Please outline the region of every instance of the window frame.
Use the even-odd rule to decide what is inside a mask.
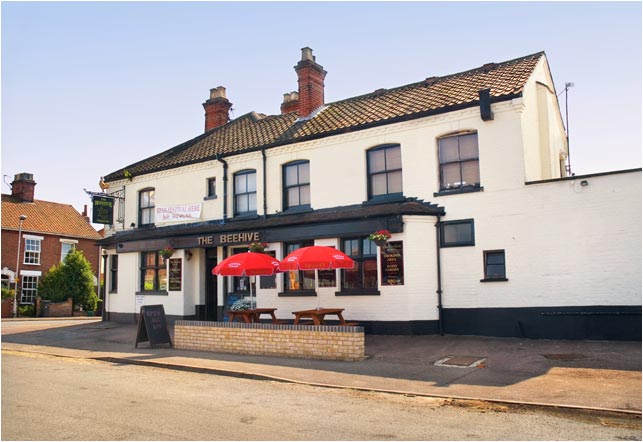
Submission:
[[[34,304],[38,295],[38,286],[40,277],[36,275],[21,275],[20,297],[19,304]],[[25,293],[32,293],[31,295],[25,296]]]
[[[487,250],[483,251],[483,269],[484,279],[479,280],[482,282],[487,282],[508,281],[506,269],[506,254],[505,249],[497,249],[493,250]],[[496,265],[494,266],[502,265],[502,274],[489,275],[489,265]],[[490,264],[488,261],[490,255],[502,256],[502,263],[498,263]]]
[[[233,174],[233,210],[234,216],[251,216],[257,214],[257,174],[256,169],[244,169]],[[246,176],[246,192],[238,192],[237,185],[237,177]],[[240,211],[239,209],[238,196],[248,196],[247,211]],[[247,191],[248,187],[248,176],[254,175],[254,191],[250,192]],[[255,205],[254,210],[250,210],[250,197],[253,193],[255,197]]]
[[[206,200],[215,199],[217,198],[216,189],[216,177],[211,177],[206,179],[206,196],[203,198]]]
[[[145,188],[138,191],[138,223],[139,227],[155,226],[155,188]],[[143,195],[148,193],[148,202],[152,203],[148,205],[143,207]],[[144,223],[143,221],[144,217],[144,213],[149,213],[149,218],[150,222]]]
[[[289,271],[283,272],[283,292],[279,293],[279,296],[317,296],[315,289],[316,284],[315,280],[316,276],[314,270],[297,270],[295,271]],[[306,279],[305,274],[307,273],[312,276],[313,283],[311,288],[289,289],[289,279],[291,273],[297,273],[297,281],[300,283]],[[314,245],[314,241],[310,240],[306,240],[302,241],[298,241],[284,242],[282,246],[283,248],[284,257],[295,250],[305,247],[312,246]],[[295,249],[289,249],[294,246],[298,246]]]
[[[65,240],[61,239],[60,241],[61,245],[61,257],[60,261],[63,262],[68,254],[76,250],[78,241],[76,240],[69,240],[65,239]],[[65,247],[70,245],[70,249],[65,253]]]
[[[403,196],[403,170],[401,156],[401,144],[386,144],[373,147],[366,151],[367,193],[367,197],[369,201],[372,200],[391,199],[398,198]],[[386,151],[390,149],[398,149],[400,154],[400,168],[389,169],[386,163]],[[372,163],[371,154],[383,150],[384,152],[384,169],[380,171],[374,172],[371,171]],[[374,176],[385,175],[386,179],[386,193],[373,195],[373,182]],[[401,187],[399,192],[390,192],[389,187],[389,175],[400,172],[401,178]]]
[[[282,198],[283,210],[307,209],[311,207],[310,200],[310,160],[297,160],[282,165]],[[297,173],[297,184],[287,184],[287,170],[292,167],[296,167]],[[293,189],[298,189],[298,199],[300,204],[294,205],[289,205],[289,191]],[[308,165],[308,182],[301,182],[299,167],[305,164]],[[308,204],[301,204],[301,193],[303,188],[308,188]]]
[[[109,263],[110,277],[109,293],[116,293],[118,289],[118,254],[112,254],[109,259]]]
[[[150,252],[141,252],[140,257],[139,278],[140,276],[139,290],[138,294],[168,294],[167,289],[167,260],[161,256],[159,251],[154,251]],[[146,272],[152,270],[154,274],[152,289],[146,289],[145,286],[146,279],[145,278]],[[154,265],[147,265],[147,256],[151,255],[155,256]],[[160,276],[161,273],[165,273],[164,278]]]
[[[341,269],[340,282],[340,291],[336,292],[336,296],[355,295],[380,295],[379,287],[380,273],[379,267],[377,262],[379,250],[376,244],[365,236],[358,237],[341,238],[341,250],[353,260],[358,269],[360,280],[360,287],[346,287],[346,277],[347,269]],[[375,271],[374,286],[370,287],[365,286],[365,276],[364,264],[368,261],[374,261],[375,267]],[[358,254],[354,254],[347,250],[347,243],[357,241],[358,250]],[[365,250],[365,244],[369,244],[369,250]]]
[[[459,247],[475,246],[475,223],[473,217],[468,219],[464,219],[445,221],[440,221],[440,248]],[[444,227],[452,225],[470,225],[471,236],[471,240],[461,241],[455,241],[447,243],[445,240],[445,234]]]
[[[41,265],[42,245],[44,238],[42,237],[30,235],[24,235],[24,236],[23,265],[32,265],[37,266]]]
[[[479,135],[477,131],[471,130],[450,134],[437,138],[437,155],[439,187],[439,192],[433,195],[438,196],[446,194],[471,192],[483,190],[481,185],[480,166]],[[477,156],[474,158],[461,159],[460,148],[460,138],[466,136],[475,135],[476,141]],[[458,145],[458,160],[442,161],[441,148],[441,144],[444,140],[456,138]],[[459,164],[460,186],[448,186],[444,184],[444,166]],[[463,163],[473,163],[474,161],[477,165],[478,182],[476,183],[463,185]]]

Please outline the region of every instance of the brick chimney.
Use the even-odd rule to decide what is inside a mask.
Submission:
[[[299,93],[294,91],[289,93],[285,93],[283,102],[281,105],[281,115],[285,114],[298,111],[299,103]]]
[[[23,202],[34,202],[34,191],[36,183],[33,179],[33,174],[27,173],[21,173],[14,176],[14,180],[11,184],[12,188],[12,196],[19,199]]]
[[[206,132],[210,130],[226,124],[229,120],[229,111],[232,105],[226,97],[226,89],[222,86],[210,90],[210,97],[203,105],[205,112],[205,130]]]
[[[326,73],[321,65],[317,64],[310,48],[306,47],[302,49],[302,60],[294,67],[298,76],[299,91],[298,96],[298,112],[300,117],[308,117],[311,113],[324,104],[324,80]]]

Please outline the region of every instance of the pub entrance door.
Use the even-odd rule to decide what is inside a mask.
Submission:
[[[212,274],[212,270],[217,264],[217,248],[208,248],[206,251],[206,292],[205,299],[206,321],[214,321],[221,320],[218,318],[217,301],[217,276]]]

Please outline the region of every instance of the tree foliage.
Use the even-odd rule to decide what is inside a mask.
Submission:
[[[65,301],[69,297],[73,298],[74,305],[81,305],[86,310],[92,311],[96,309],[98,300],[94,285],[94,277],[91,265],[81,250],[74,250],[68,254],[63,262],[52,267],[40,280],[38,291],[40,296],[44,299],[54,302],[60,302]]]

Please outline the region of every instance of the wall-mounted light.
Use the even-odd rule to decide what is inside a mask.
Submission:
[[[136,226],[136,225],[133,221],[130,225],[131,228],[135,228]]]
[[[582,180],[581,182],[580,180],[580,185],[584,187],[589,185],[589,182],[586,180]]]
[[[187,261],[190,261],[193,255],[193,253],[188,249],[186,249],[185,252],[185,254]]]

